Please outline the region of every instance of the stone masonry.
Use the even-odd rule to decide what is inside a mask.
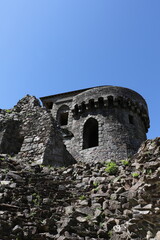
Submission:
[[[131,157],[138,149],[143,141],[146,140],[146,135],[149,125],[148,109],[145,100],[137,93],[127,88],[108,86],[103,86],[55,95],[41,98],[44,107],[41,107],[39,100],[34,97],[28,95],[18,102],[18,103],[13,109],[0,111],[0,153],[4,153],[12,155],[17,154],[19,160],[29,161],[33,164],[42,164],[56,166],[66,166],[78,162],[101,162],[113,159],[117,161]]]
[[[38,99],[37,99],[28,95],[18,102],[18,103],[13,109],[9,110],[1,110],[0,115],[0,153],[6,153],[12,155],[18,154],[17,157],[20,161],[25,161],[29,162],[33,164],[41,164],[59,166],[66,166],[76,162],[66,149],[63,143],[60,131],[57,127],[55,122],[50,113],[47,109],[41,107]]]
[[[98,87],[71,92],[64,93],[46,97],[42,97],[41,100],[46,108],[50,109],[54,119],[56,119],[62,131],[63,139],[64,143],[71,154],[77,161],[92,162],[97,162],[110,159],[120,160],[121,159],[126,159],[136,153],[141,144],[146,138],[146,133],[149,127],[149,121],[147,105],[144,99],[138,93],[126,88],[110,86],[101,86],[103,87]]]
[[[0,240],[105,240],[160,240],[160,138],[145,141],[149,124],[148,109],[145,101],[138,93],[125,88],[104,86],[45,97],[41,99],[45,107],[41,107],[38,99],[28,95],[18,102],[14,109],[0,110]]]

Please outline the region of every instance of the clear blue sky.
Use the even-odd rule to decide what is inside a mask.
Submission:
[[[150,113],[151,127],[147,138],[152,138],[159,136],[160,122],[160,0],[0,0],[0,79],[1,83],[0,108],[10,108],[17,103],[17,101],[27,94],[34,95],[38,97],[100,85],[113,85],[127,87],[139,92],[146,100],[148,104]]]

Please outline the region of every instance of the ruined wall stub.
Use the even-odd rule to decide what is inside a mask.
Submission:
[[[66,149],[65,145],[64,145],[60,131],[57,127],[56,123],[51,114],[46,108],[42,108],[39,102],[39,100],[32,96],[27,95],[23,99],[22,98],[14,108],[8,111],[1,110],[0,115],[0,153],[4,153],[12,155],[17,155],[16,158],[27,163],[34,164],[32,165],[39,164],[55,166],[66,166],[75,163],[74,159],[71,155]]]

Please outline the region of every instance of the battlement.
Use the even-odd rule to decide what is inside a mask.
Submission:
[[[135,153],[138,149],[140,145],[146,138],[146,133],[149,127],[149,118],[147,105],[143,97],[136,92],[127,88],[111,86],[100,86],[102,87],[97,87],[59,94],[41,98],[43,105],[50,109],[53,116],[62,129],[64,142],[68,150],[77,161],[99,161],[99,159],[105,160],[113,158],[118,160],[119,159],[127,158]]]
[[[148,112],[147,105],[141,102],[136,101],[121,95],[122,96],[117,96],[111,95],[103,97],[102,98],[100,93],[99,95],[94,97],[95,98],[87,99],[85,103],[85,101],[83,101],[78,104],[74,105],[74,108],[72,109],[73,117],[79,117],[84,114],[91,111],[96,111],[99,109],[111,108],[113,107],[118,108],[122,108],[130,110],[133,112],[138,114],[141,118],[145,125],[146,131],[147,132],[149,127],[150,127]],[[75,99],[75,103],[76,101],[78,99]]]
[[[58,166],[64,166],[77,162],[86,162],[90,163],[103,162],[112,159],[116,161],[128,158],[137,152],[142,142],[146,140],[146,133],[149,127],[149,120],[147,104],[141,95],[129,89],[120,87],[108,86],[91,88],[79,90],[75,91],[41,98],[42,102],[45,107],[41,107],[39,100],[34,97],[28,95],[21,99],[14,108],[7,111],[3,110],[0,113],[0,153],[11,154],[16,154],[18,159],[26,160],[35,164],[42,164]]]

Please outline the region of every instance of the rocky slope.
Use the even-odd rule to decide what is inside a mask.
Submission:
[[[67,167],[56,168],[41,166],[42,165],[33,166],[22,159],[17,161],[16,156],[11,157],[6,154],[1,154],[0,159],[0,239],[7,240],[48,240],[52,239],[63,240],[91,240],[102,239],[121,240],[160,239],[160,137],[153,140],[148,140],[143,144],[136,155],[130,159],[121,161],[116,165],[106,166],[106,163],[86,164],[77,164]]]

